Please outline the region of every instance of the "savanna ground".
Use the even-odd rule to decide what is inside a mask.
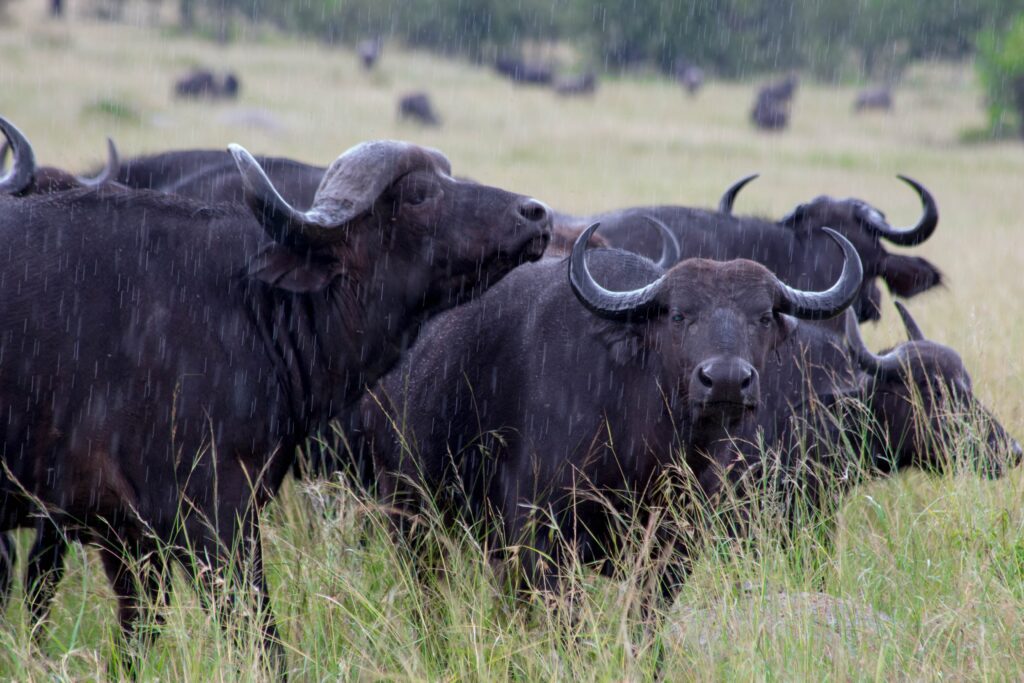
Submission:
[[[754,84],[711,83],[693,100],[668,81],[652,78],[606,79],[593,99],[559,99],[549,91],[514,87],[488,71],[388,46],[377,72],[363,73],[353,53],[248,30],[244,41],[221,47],[160,28],[95,23],[78,17],[60,23],[44,19],[42,2],[12,6],[13,23],[0,28],[0,111],[30,136],[40,162],[83,170],[101,163],[104,136],[113,135],[123,154],[242,143],[251,150],[326,164],[352,144],[370,138],[400,138],[438,147],[451,158],[456,173],[539,197],[558,209],[581,212],[653,202],[711,205],[730,181],[754,170],[764,175],[741,196],[737,210],[777,217],[817,194],[862,197],[887,212],[893,223],[911,223],[919,209],[914,194],[892,177],[901,171],[926,183],[939,200],[942,216],[939,232],[917,251],[945,269],[949,287],[914,299],[910,307],[929,336],[959,349],[974,376],[976,391],[1015,435],[1024,436],[1022,345],[1024,149],[1019,142],[963,145],[960,133],[985,122],[970,65],[928,65],[911,69],[898,90],[895,114],[853,116],[853,88],[804,84],[798,92],[792,126],[782,135],[757,134],[746,122]],[[676,641],[641,626],[636,577],[614,582],[583,572],[579,581],[584,597],[569,619],[558,611],[512,609],[480,556],[456,533],[449,556],[451,581],[423,589],[381,528],[378,517],[337,483],[289,484],[265,516],[265,542],[274,602],[295,679],[516,680],[769,679],[1019,679],[1024,671],[1024,477],[1019,470],[996,482],[971,476],[909,474],[855,488],[837,514],[834,544],[809,534],[784,551],[767,531],[757,549],[708,554],[698,562],[673,614],[697,623],[703,636]],[[38,680],[103,678],[115,649],[115,605],[96,557],[75,550],[41,649],[33,646],[19,588],[0,623],[0,679]],[[226,637],[192,590],[176,584],[160,637],[143,662],[142,680],[265,679],[251,648]],[[823,592],[892,617],[838,641],[804,612],[778,622],[775,595]],[[233,103],[180,103],[171,98],[172,77],[199,62],[239,72],[242,97]],[[396,95],[415,88],[430,91],[445,125],[427,130],[395,120]],[[883,323],[865,333],[876,348],[903,338],[887,301]],[[280,126],[273,129],[232,123],[250,110],[265,110]],[[22,563],[30,539],[19,535]]]

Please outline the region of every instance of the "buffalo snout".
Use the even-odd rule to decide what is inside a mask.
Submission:
[[[692,403],[703,406],[714,404],[730,404],[737,407],[752,408],[757,407],[759,400],[759,376],[757,371],[749,362],[737,357],[717,357],[698,364],[691,375],[689,396]]]
[[[550,228],[551,222],[551,213],[549,208],[543,203],[535,199],[529,198],[521,202],[517,208],[517,212],[520,217],[529,223],[536,224]]]

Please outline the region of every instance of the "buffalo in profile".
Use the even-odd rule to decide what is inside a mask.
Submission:
[[[785,338],[795,319],[836,316],[854,299],[861,277],[856,250],[834,232],[846,262],[841,276],[825,292],[796,291],[763,267],[750,261],[684,260],[666,270],[641,256],[615,249],[584,250],[597,225],[581,233],[568,260],[550,258],[518,269],[476,301],[433,320],[402,363],[363,399],[357,440],[371,452],[379,497],[411,544],[417,545],[414,521],[435,502],[448,518],[463,518],[471,528],[482,530],[489,547],[515,554],[523,570],[521,582],[556,590],[567,560],[564,540],[570,539],[578,558],[610,572],[618,518],[660,502],[658,480],[678,465],[693,473],[705,495],[713,496],[728,484],[721,471],[743,472],[747,465],[732,439],[750,435],[760,402],[759,374],[772,350]],[[683,571],[674,565],[667,573],[666,586]]]
[[[433,107],[431,100],[428,94],[424,92],[411,92],[400,97],[398,107],[398,115],[400,119],[410,119],[422,124],[430,126],[439,126],[441,122]]]
[[[551,85],[554,78],[554,71],[550,65],[538,62],[527,61],[517,57],[506,57],[498,57],[495,63],[495,70],[500,74],[505,76],[514,82],[523,84],[546,85]]]
[[[918,195],[922,204],[922,214],[914,225],[906,228],[891,225],[879,210],[858,199],[840,199],[822,196],[800,205],[779,221],[731,215],[733,203],[740,188],[757,176],[748,176],[727,189],[717,211],[678,206],[632,207],[584,217],[556,214],[556,225],[581,227],[598,220],[602,225],[602,235],[612,245],[652,257],[660,253],[661,241],[657,233],[649,227],[643,217],[651,216],[665,223],[680,241],[683,258],[700,257],[721,260],[747,258],[763,264],[785,281],[801,288],[819,289],[834,281],[842,266],[841,260],[829,257],[831,241],[819,230],[831,226],[854,244],[863,263],[864,283],[854,307],[860,320],[878,320],[880,295],[875,279],[882,278],[894,294],[908,298],[941,284],[943,276],[936,267],[923,258],[890,253],[883,246],[884,241],[899,246],[914,246],[927,240],[935,232],[939,217],[937,203],[926,187],[909,178],[900,176]]]
[[[195,68],[184,74],[175,81],[174,88],[175,95],[180,98],[209,98],[236,99],[239,93],[240,83],[238,76],[232,72],[227,72],[221,75],[207,68]]]
[[[853,106],[854,112],[861,112],[867,110],[874,110],[891,111],[893,107],[893,98],[892,89],[888,86],[877,86],[862,90],[857,95]]]
[[[245,203],[211,205],[177,196],[127,189],[80,189],[43,196],[1,199],[0,232],[9,246],[0,273],[12,286],[0,290],[0,366],[0,397],[8,408],[0,478],[0,532],[23,526],[41,514],[66,537],[96,543],[118,599],[122,627],[130,634],[143,610],[137,592],[158,587],[166,548],[197,581],[210,582],[227,570],[240,573],[241,585],[252,586],[268,648],[281,657],[262,568],[258,516],[292,466],[296,448],[359,396],[365,384],[387,372],[426,319],[495,283],[522,261],[539,258],[550,237],[550,218],[542,203],[498,189],[454,180],[447,159],[435,150],[384,140],[355,146],[330,165],[308,211],[299,211],[283,200],[255,159],[239,146],[230,150],[244,179]],[[69,334],[54,336],[54,321]]]
[[[582,95],[592,95],[596,92],[597,86],[597,76],[591,71],[586,72],[575,76],[562,77],[555,80],[554,87],[556,93],[563,96]]]

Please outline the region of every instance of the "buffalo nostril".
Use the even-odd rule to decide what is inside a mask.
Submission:
[[[713,381],[710,376],[706,373],[704,368],[698,368],[697,378],[704,387],[709,388],[713,387]]]
[[[518,207],[518,211],[521,217],[530,222],[537,223],[545,222],[549,217],[549,210],[543,203],[533,199],[529,199],[524,202]]]
[[[753,373],[748,370],[746,376],[742,380],[740,385],[741,389],[745,390],[749,388],[752,382],[753,377]]]

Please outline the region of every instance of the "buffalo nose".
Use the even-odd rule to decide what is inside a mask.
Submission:
[[[759,397],[758,374],[750,364],[741,358],[717,358],[701,363],[696,368],[691,383],[690,400],[703,404],[712,403],[733,403],[751,407],[756,405]]]
[[[518,212],[521,217],[527,221],[533,223],[546,223],[550,221],[550,211],[544,203],[534,199],[527,199],[520,204],[518,208]]]

